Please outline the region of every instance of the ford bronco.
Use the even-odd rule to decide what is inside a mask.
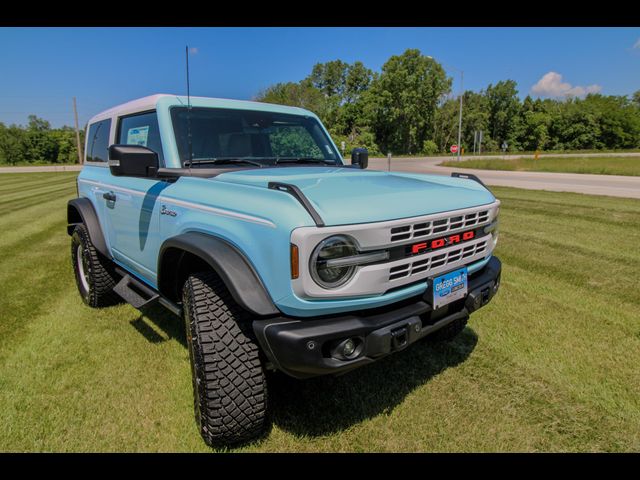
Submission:
[[[267,408],[266,370],[278,370],[300,379],[326,374],[342,374],[403,349],[425,337],[448,341],[464,329],[470,314],[488,303],[500,287],[501,261],[492,255],[498,238],[499,201],[477,178],[453,173],[453,177],[367,170],[368,152],[356,148],[348,165],[317,116],[304,109],[255,102],[158,94],[127,103],[96,115],[88,123],[84,165],[77,179],[78,197],[68,202],[68,232],[71,237],[71,258],[80,295],[89,307],[102,307],[125,301],[138,308],[158,303],[184,319],[192,372],[195,416],[202,437],[208,445],[228,445],[255,439],[265,428]]]

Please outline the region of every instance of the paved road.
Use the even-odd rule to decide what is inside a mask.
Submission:
[[[486,185],[507,186],[528,189],[574,192],[598,195],[605,195],[640,199],[640,177],[607,175],[536,172],[521,172],[468,169],[438,166],[437,164],[446,159],[451,161],[451,157],[430,157],[421,159],[414,158],[408,159],[396,158],[391,160],[391,170],[411,172],[450,175],[452,171],[477,175]],[[371,169],[382,170],[387,170],[387,158],[371,158],[369,164]],[[640,156],[637,152],[626,156]],[[506,158],[514,158],[517,156],[506,156]]]

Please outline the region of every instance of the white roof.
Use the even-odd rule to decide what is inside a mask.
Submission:
[[[155,94],[127,102],[113,107],[99,113],[91,118],[88,123],[91,123],[108,118],[156,109],[158,102],[162,99],[166,98],[171,103],[187,105],[187,97],[173,94]],[[314,114],[302,108],[244,100],[238,100],[207,97],[203,97],[191,96],[190,101],[192,106],[198,106],[243,109],[253,109],[275,111],[285,113],[308,114]]]

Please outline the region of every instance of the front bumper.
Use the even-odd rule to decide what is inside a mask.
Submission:
[[[431,304],[431,283],[423,295],[384,307],[357,312],[347,315],[329,316],[318,319],[302,319],[281,317],[254,321],[253,328],[265,354],[274,367],[296,378],[306,378],[326,374],[344,373],[360,366],[371,363],[389,354],[400,350],[456,320],[467,317],[474,311],[487,304],[497,292],[500,284],[501,262],[494,255],[485,267],[469,276],[467,297],[433,311]],[[355,338],[361,354],[353,360],[335,358],[332,354],[333,346],[347,338]]]

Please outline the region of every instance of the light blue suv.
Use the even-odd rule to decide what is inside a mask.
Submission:
[[[71,253],[78,289],[87,306],[102,307],[125,300],[138,309],[158,302],[185,320],[192,368],[195,412],[202,437],[210,445],[227,445],[250,440],[263,432],[267,409],[266,370],[279,370],[297,378],[343,373],[407,347],[424,337],[448,341],[464,328],[470,313],[487,304],[498,290],[502,263],[492,254],[497,243],[499,202],[478,179],[365,170],[369,159],[365,149],[354,149],[351,164],[346,164],[323,125],[313,113],[299,108],[244,101],[155,95],[117,106],[89,120],[85,164],[78,178],[78,197],[68,203],[68,232],[72,237]]]

